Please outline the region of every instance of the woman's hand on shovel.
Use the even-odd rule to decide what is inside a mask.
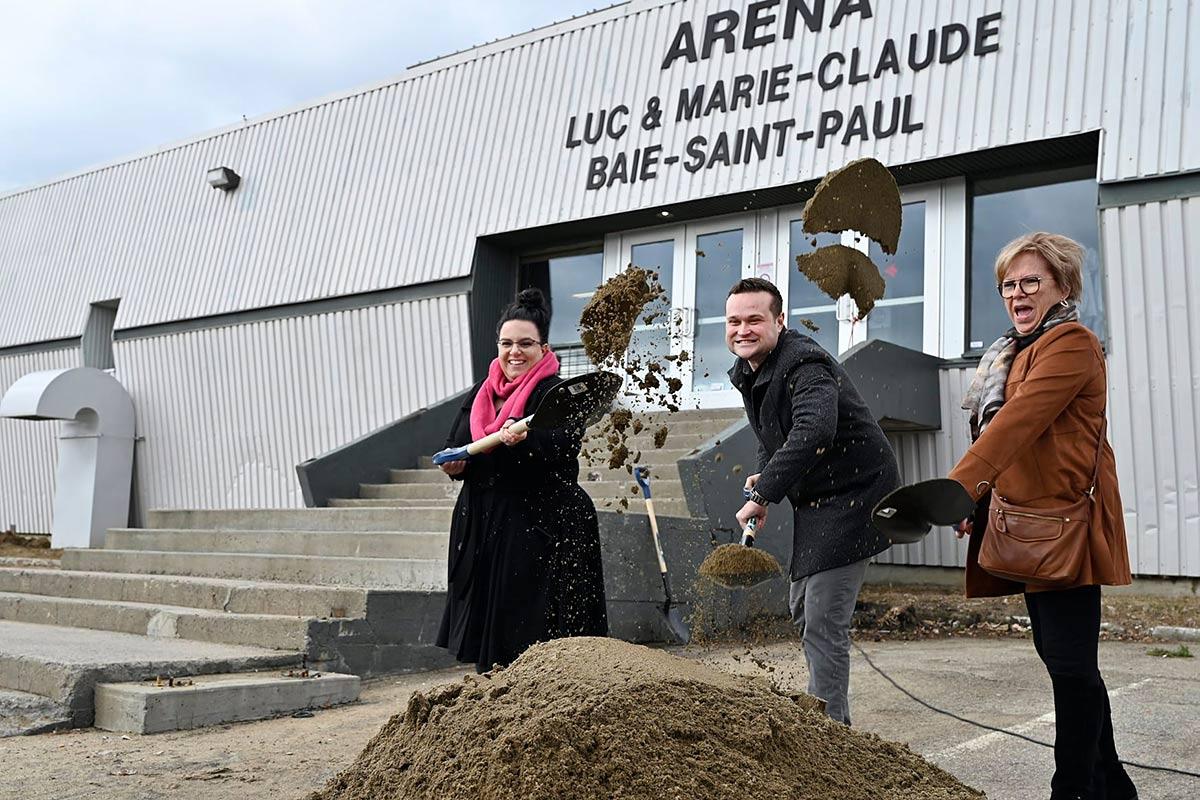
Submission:
[[[963,537],[971,534],[973,530],[973,521],[971,518],[967,518],[954,525],[954,529],[958,539],[962,539]]]
[[[757,518],[757,529],[761,531],[766,521],[768,512],[767,507],[752,501],[746,501],[742,508],[737,512],[736,517],[739,525],[743,529],[747,526],[751,518]]]
[[[509,429],[516,421],[512,419],[508,419],[503,423],[499,432],[501,440],[506,446],[512,446],[524,440],[528,435],[528,431],[523,431],[519,433],[512,433]]]

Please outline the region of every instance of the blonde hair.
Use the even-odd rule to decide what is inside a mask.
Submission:
[[[1019,255],[1027,252],[1036,254],[1045,261],[1052,276],[1056,282],[1066,293],[1069,300],[1076,301],[1081,297],[1083,288],[1082,273],[1085,251],[1080,244],[1066,236],[1043,232],[1035,232],[1021,236],[1007,244],[998,255],[995,264],[995,275],[998,284],[1002,282],[1014,259]]]

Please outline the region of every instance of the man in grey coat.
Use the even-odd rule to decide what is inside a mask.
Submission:
[[[793,620],[803,633],[803,647],[810,674],[808,692],[824,700],[829,717],[850,725],[848,696],[851,617],[870,558],[888,548],[890,542],[869,522],[873,506],[900,483],[894,450],[838,361],[810,338],[786,327],[780,291],[769,281],[749,277],[732,286],[726,304],[726,343],[737,359],[728,376],[742,395],[750,425],[758,440],[758,472],[745,481],[751,496],[736,516],[740,525],[757,516],[761,532],[770,506],[787,498],[792,505],[794,526],[790,578],[790,604]]]

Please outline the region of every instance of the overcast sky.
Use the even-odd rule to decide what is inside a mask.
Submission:
[[[211,0],[0,0],[0,193],[37,183],[293,105],[395,76],[414,63],[614,4],[609,0]]]

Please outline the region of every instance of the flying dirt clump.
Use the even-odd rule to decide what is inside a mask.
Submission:
[[[618,366],[628,348],[636,320],[648,304],[665,295],[654,272],[631,266],[604,283],[594,294],[582,311],[579,323],[581,338],[586,354],[593,364],[600,366]]]
[[[782,694],[761,678],[736,675],[658,650],[605,638],[572,638],[534,645],[508,668],[414,695],[403,712],[396,714],[370,742],[355,761],[309,800],[475,800],[590,800],[594,798],[718,800],[767,797],[833,800],[980,800],[984,796],[904,747],[835,723],[816,711],[812,697]]]
[[[860,318],[866,316],[873,308],[875,302],[883,297],[885,290],[885,283],[876,265],[865,255],[856,249],[840,245],[829,245],[812,252],[796,256],[799,270],[829,296],[836,299],[845,294],[850,294],[857,306]]]
[[[901,199],[895,179],[882,163],[871,157],[850,162],[841,168],[830,172],[822,179],[803,209],[803,229],[806,233],[856,231],[865,235],[877,242],[886,254],[893,255],[897,252],[902,220]]]

